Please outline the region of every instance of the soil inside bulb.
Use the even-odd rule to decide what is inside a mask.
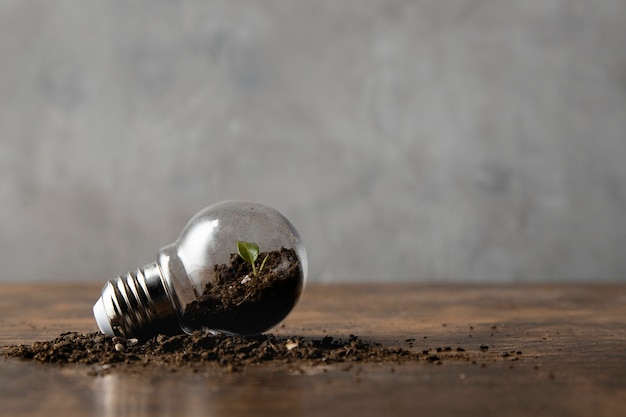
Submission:
[[[214,266],[215,282],[207,284],[202,294],[194,301],[186,306],[183,316],[183,321],[190,330],[209,329],[242,335],[258,334],[269,329],[283,320],[296,304],[302,291],[302,267],[296,252],[292,249],[282,248],[278,251],[260,253],[257,262],[257,275],[253,273],[252,266],[237,254],[232,254],[228,265],[224,264]],[[259,266],[267,256],[261,272]]]

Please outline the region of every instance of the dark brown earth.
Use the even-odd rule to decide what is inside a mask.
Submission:
[[[183,317],[183,321],[189,330],[211,329],[241,335],[249,335],[258,334],[268,330],[283,320],[298,302],[303,287],[302,268],[296,252],[292,249],[283,248],[279,251],[261,253],[258,259],[266,259],[263,270],[255,276],[250,265],[237,254],[231,254],[230,264],[214,265],[215,282],[209,283],[197,300],[187,305]]]
[[[31,345],[10,346],[3,349],[6,356],[34,360],[42,363],[101,365],[106,369],[113,367],[123,369],[152,366],[160,368],[198,367],[204,365],[216,365],[228,371],[237,371],[252,365],[267,364],[276,366],[293,365],[313,365],[337,363],[374,362],[392,362],[415,361],[423,359],[423,355],[412,353],[404,349],[388,349],[375,344],[368,343],[354,336],[344,340],[336,340],[329,336],[319,339],[279,336],[269,334],[247,337],[219,335],[203,332],[196,332],[191,335],[166,336],[160,335],[140,344],[136,339],[127,339],[107,336],[100,333],[81,334],[69,331],[50,341],[36,342]]]
[[[183,368],[198,370],[209,368],[227,372],[237,372],[251,366],[267,366],[283,369],[296,369],[300,367],[339,364],[349,365],[371,363],[403,363],[420,361],[441,364],[442,360],[471,361],[472,357],[462,348],[443,347],[416,352],[400,347],[384,347],[379,344],[367,342],[356,336],[345,339],[336,339],[330,336],[318,339],[267,334],[249,337],[216,335],[206,332],[196,332],[190,335],[165,336],[159,335],[141,343],[134,339],[107,336],[97,332],[84,334],[69,331],[52,340],[35,342],[31,345],[8,346],[4,348],[4,355],[43,363],[96,365],[91,368],[94,375],[114,370],[132,372],[148,372],[152,370],[165,368],[173,371]]]

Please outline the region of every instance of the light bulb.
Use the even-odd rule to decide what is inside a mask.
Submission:
[[[176,241],[160,250],[156,261],[142,268],[108,281],[93,309],[97,324],[102,333],[130,338],[147,338],[159,333],[170,334],[190,333],[197,330],[208,330],[239,335],[254,335],[268,330],[283,320],[299,300],[306,280],[307,260],[305,248],[296,230],[286,218],[273,208],[249,201],[226,201],[208,207],[196,214],[187,224]],[[238,251],[239,241],[259,248],[254,268]]]

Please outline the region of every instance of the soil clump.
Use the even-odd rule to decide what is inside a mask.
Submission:
[[[190,334],[172,336],[158,335],[142,343],[135,339],[108,336],[97,332],[83,334],[75,332],[64,333],[53,340],[35,342],[31,345],[8,346],[4,348],[4,356],[40,362],[65,365],[70,364],[94,365],[93,372],[97,374],[108,372],[114,369],[130,372],[148,368],[176,370],[184,367],[198,370],[204,367],[215,366],[224,371],[237,372],[249,366],[258,366],[262,365],[287,368],[292,367],[342,363],[400,363],[427,359],[425,355],[400,348],[386,348],[376,343],[369,343],[355,336],[344,339],[336,339],[330,336],[318,339],[282,336],[267,334],[248,337],[224,335],[198,331]]]
[[[259,259],[264,259],[263,269],[255,275],[250,264],[237,254],[231,254],[230,264],[214,265],[215,281],[207,283],[203,292],[197,299],[186,306],[183,316],[183,321],[190,330],[211,329],[241,335],[259,334],[271,328],[285,318],[299,300],[303,286],[301,262],[293,249],[282,248],[278,251],[266,252],[259,254]]]

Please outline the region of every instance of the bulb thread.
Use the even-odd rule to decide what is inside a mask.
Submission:
[[[155,321],[157,317],[156,311],[154,310],[152,301],[145,285],[145,276],[140,269],[134,273],[130,272],[124,276],[120,276],[112,282],[112,300],[118,320],[112,320],[112,325],[115,331],[119,330],[122,336],[129,336],[137,333],[139,329],[145,328]]]
[[[176,316],[162,281],[159,267],[154,263],[145,267],[110,280],[104,288],[101,296],[105,306],[105,310],[115,335],[130,338],[143,338],[151,336],[156,332],[161,332],[165,333],[172,328],[173,319]]]

